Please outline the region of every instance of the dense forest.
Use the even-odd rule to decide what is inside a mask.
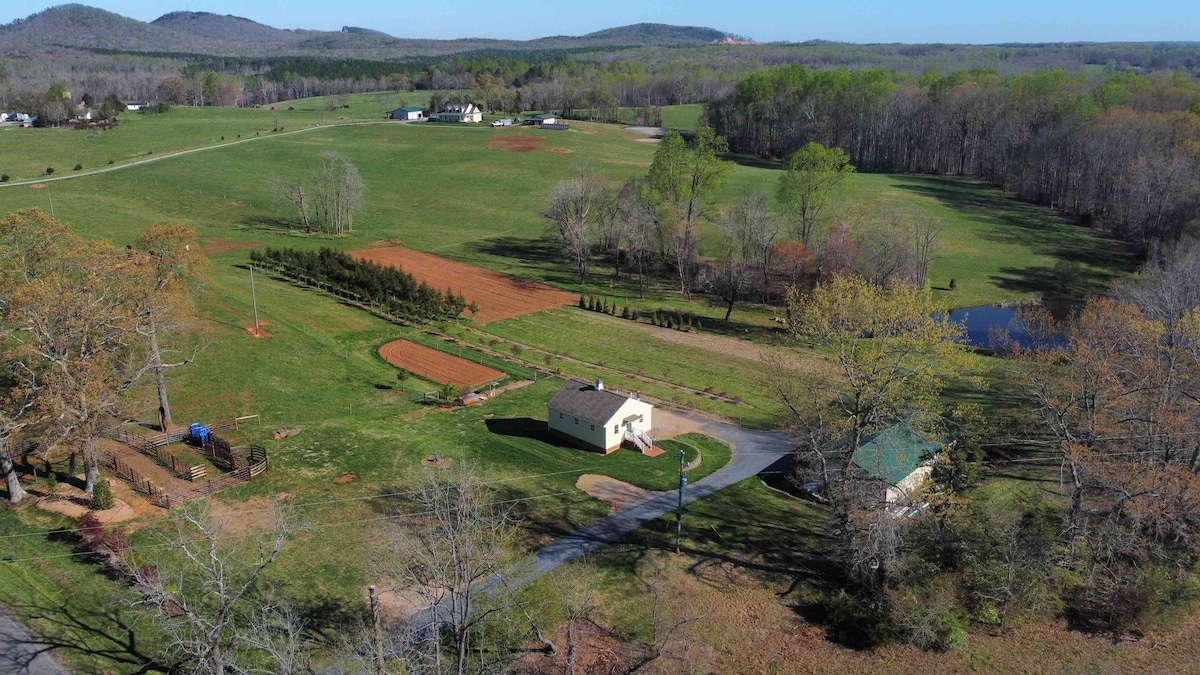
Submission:
[[[1099,221],[1123,238],[1137,243],[1178,239],[1196,219],[1200,165],[1200,85],[1181,73],[1157,72],[1147,76],[1119,74],[1098,77],[1056,69],[1006,77],[994,71],[962,71],[943,76],[929,74],[918,77],[882,70],[810,70],[799,65],[756,72],[708,107],[707,119],[736,152],[783,158],[811,141],[846,150],[854,166],[863,171],[951,174],[983,179],[1037,203],[1047,204],[1085,220]]]

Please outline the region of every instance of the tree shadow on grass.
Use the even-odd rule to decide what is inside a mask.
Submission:
[[[241,220],[241,224],[249,229],[258,230],[263,230],[271,232],[303,232],[303,227],[291,219],[275,216],[253,215],[245,217]]]
[[[1046,208],[1024,202],[995,188],[961,179],[906,174],[896,184],[898,188],[934,199],[953,210],[983,221],[997,224],[1002,227],[977,231],[977,235],[986,240],[1027,247],[1038,254],[1087,265],[1101,271],[1093,273],[1088,281],[1102,283],[1113,276],[1132,271],[1135,262],[1126,244],[1108,238],[1101,232],[1070,223]],[[1080,235],[1085,232],[1095,237],[1097,245],[1080,246],[1087,241]],[[1053,284],[1033,288],[1040,291],[1053,290]]]
[[[554,243],[548,239],[534,239],[504,236],[464,243],[464,248],[475,253],[512,262],[512,268],[528,268],[538,270],[538,275],[550,282],[567,286],[578,286],[578,280],[567,268],[561,253]]]
[[[109,608],[97,609],[78,607],[71,599],[62,602],[12,605],[12,609],[25,620],[50,627],[40,632],[48,636],[33,639],[28,645],[41,652],[72,653],[86,657],[92,665],[124,666],[123,670],[136,673],[175,673],[181,664],[164,661],[158,656],[147,652],[139,642],[139,635],[144,629],[135,625],[137,615],[128,610]],[[8,665],[1,657],[0,666]]]

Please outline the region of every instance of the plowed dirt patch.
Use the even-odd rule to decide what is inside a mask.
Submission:
[[[574,303],[578,296],[542,284],[520,279],[441,257],[400,247],[385,247],[348,252],[355,259],[399,268],[437,289],[450,288],[464,297],[468,303],[475,302],[480,310],[472,318],[483,324]]]
[[[251,249],[258,248],[261,244],[254,242],[239,242],[217,237],[206,239],[207,243],[201,247],[200,252],[206,255],[210,255]]]
[[[470,387],[484,384],[503,377],[504,373],[473,362],[404,340],[398,340],[382,346],[378,352],[389,363],[426,379],[443,384],[452,384],[459,387]]]

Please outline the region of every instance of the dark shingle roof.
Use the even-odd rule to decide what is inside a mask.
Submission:
[[[605,389],[599,390],[592,384],[571,380],[547,403],[551,409],[571,415],[585,421],[596,424],[606,424],[629,398]]]

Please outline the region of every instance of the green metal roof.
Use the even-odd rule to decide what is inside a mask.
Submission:
[[[528,119],[535,120],[554,119],[558,119],[558,116],[553,114],[537,114]]]
[[[410,106],[408,107],[404,107],[399,109],[400,112],[421,112],[422,108],[418,107]]]
[[[906,424],[899,424],[880,433],[856,450],[852,458],[853,463],[873,476],[881,479],[892,485],[898,484],[916,469],[925,455],[939,451],[941,445],[920,436]]]

